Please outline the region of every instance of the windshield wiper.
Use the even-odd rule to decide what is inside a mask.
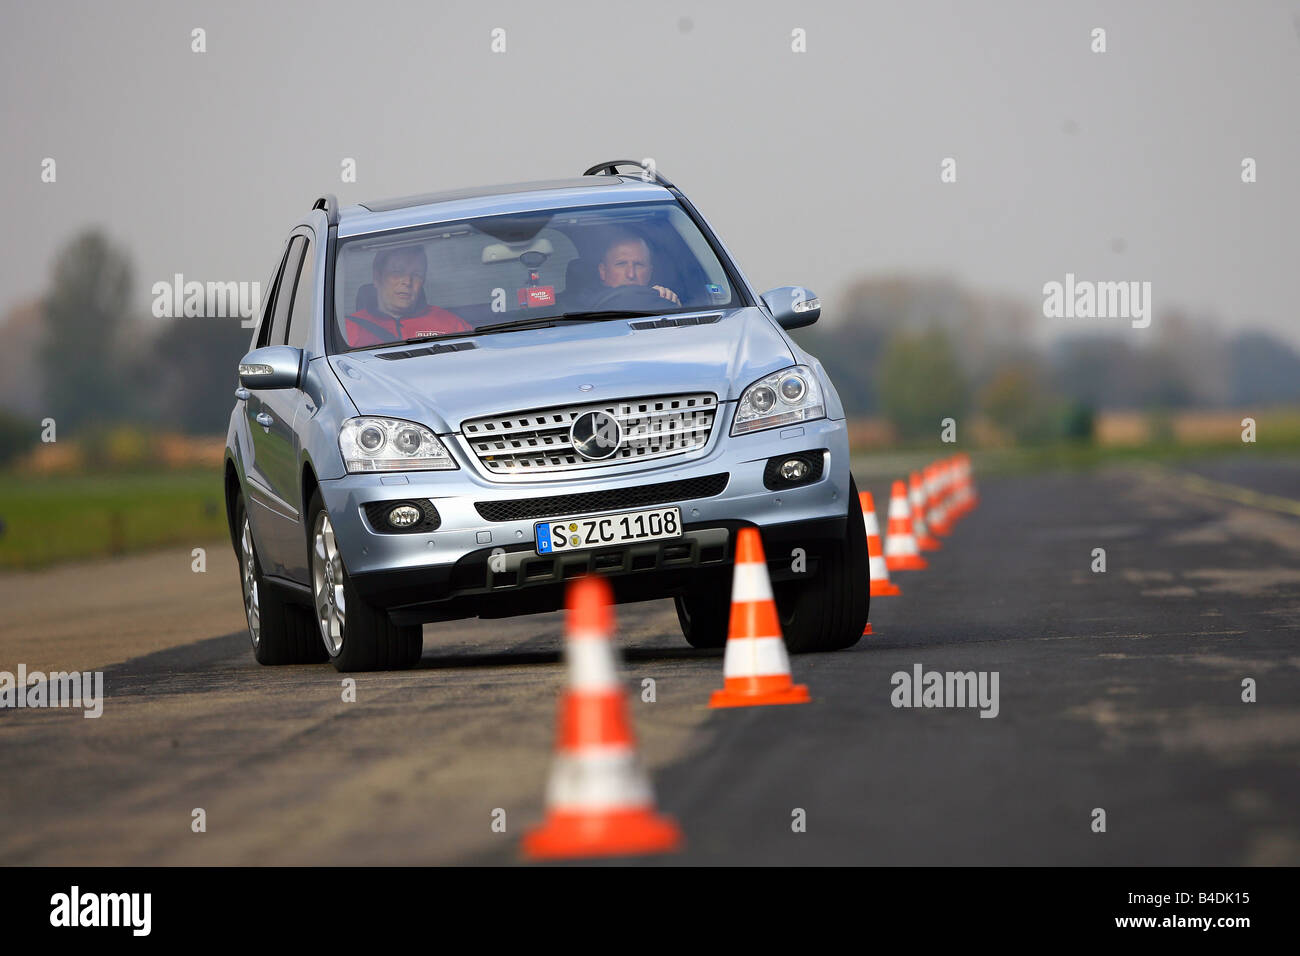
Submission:
[[[568,312],[557,316],[539,316],[535,318],[522,318],[480,327],[470,334],[474,334],[549,326],[562,321],[598,321],[607,319],[626,318],[659,315],[659,311],[629,310],[593,310]]]
[[[542,316],[517,319],[478,327],[472,330],[443,333],[423,333],[405,339],[383,344],[384,348],[430,341],[536,328],[553,327],[556,323],[566,321],[599,321],[608,319],[629,318],[659,315],[660,311],[630,310],[592,310],[566,313],[558,316]]]
[[[568,312],[563,314],[561,318],[571,319],[596,320],[643,317],[663,314],[660,310],[630,310],[620,309],[618,310],[597,310]]]
[[[383,343],[386,347],[453,338],[469,337],[486,333],[534,327],[538,328],[550,326],[560,317],[537,317],[533,318],[519,319],[479,327],[469,330],[440,333],[431,332],[418,334],[408,338],[390,343]]]

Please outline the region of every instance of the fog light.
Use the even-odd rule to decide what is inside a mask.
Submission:
[[[388,515],[388,523],[395,528],[408,528],[423,518],[420,510],[410,505],[401,505],[392,509]]]
[[[793,458],[785,461],[780,465],[780,474],[783,479],[791,481],[798,481],[806,477],[809,471],[808,464],[803,459],[797,458]]]

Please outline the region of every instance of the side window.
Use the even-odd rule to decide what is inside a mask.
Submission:
[[[284,268],[285,261],[289,250],[288,244],[264,289],[264,297],[262,303],[262,314],[259,324],[255,348],[264,347],[271,343],[271,332],[277,291]]]
[[[273,345],[285,344],[291,307],[293,286],[299,271],[306,239],[301,235],[293,237],[290,241],[288,253],[282,273],[273,308],[274,310],[269,342]]]
[[[315,255],[314,244],[308,238],[293,297],[293,302],[288,331],[287,344],[298,348],[306,348],[310,337],[315,288]]]

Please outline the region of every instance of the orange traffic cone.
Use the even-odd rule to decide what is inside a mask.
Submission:
[[[923,551],[936,551],[942,548],[941,542],[930,534],[925,514],[926,508],[925,486],[923,480],[918,472],[913,471],[910,476],[909,498],[912,509],[912,518],[913,532],[919,549]]]
[[[613,622],[610,585],[603,577],[583,576],[569,586],[565,655],[568,666],[568,683],[559,703],[557,746],[547,790],[547,814],[545,822],[525,835],[522,850],[532,859],[601,856],[628,856],[673,851],[681,845],[681,834],[674,820],[658,815],[648,777],[638,757],[611,637]]]
[[[963,515],[974,510],[978,501],[974,487],[971,463],[969,455],[962,452],[957,458],[957,465],[961,498],[961,507]]]
[[[759,532],[754,527],[743,527],[737,535],[729,629],[724,658],[724,688],[713,692],[710,702],[711,708],[774,704],[789,704],[810,702],[807,686],[792,684],[789,658],[780,627]]]
[[[929,501],[927,513],[929,528],[935,534],[946,537],[951,533],[951,527],[948,521],[948,514],[944,499],[945,487],[940,466],[937,462],[927,466],[925,470],[928,500]]]
[[[911,512],[906,487],[902,481],[896,480],[892,485],[884,553],[887,569],[891,571],[910,570],[925,570],[929,564],[920,554],[916,539],[913,534]]]
[[[952,458],[951,464],[953,491],[959,517],[964,517],[969,513],[971,505],[968,485],[962,462],[962,455],[957,455]]]
[[[889,596],[901,594],[901,588],[891,582],[880,539],[879,527],[875,512],[873,495],[869,492],[859,492],[867,540],[869,567],[870,596]]]
[[[945,472],[947,487],[948,519],[950,524],[954,524],[964,516],[966,512],[964,499],[961,484],[960,471],[957,455],[953,455],[944,461],[943,466]]]

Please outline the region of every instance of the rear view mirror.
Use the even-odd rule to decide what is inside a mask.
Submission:
[[[773,317],[781,327],[788,330],[808,326],[816,322],[820,316],[821,302],[811,291],[801,287],[786,286],[764,292],[761,298],[771,312]]]
[[[297,348],[281,345],[259,348],[249,353],[240,361],[238,370],[240,385],[248,389],[275,389],[294,388],[298,386],[303,352]]]

